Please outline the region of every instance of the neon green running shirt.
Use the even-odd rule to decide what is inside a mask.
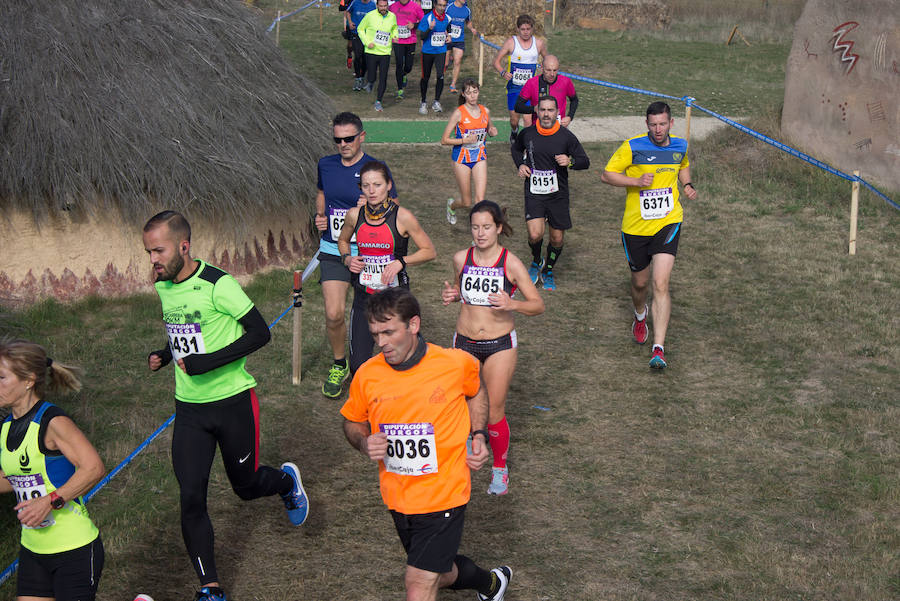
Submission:
[[[190,277],[178,284],[171,281],[156,282],[155,287],[160,297],[168,342],[174,361],[188,354],[212,353],[227,346],[242,336],[245,330],[238,321],[255,306],[233,277],[220,269],[198,260],[199,266]],[[192,376],[185,373],[175,364],[175,397],[180,401],[191,403],[205,403],[225,399],[256,386],[256,380],[245,370],[246,356],[205,373]]]

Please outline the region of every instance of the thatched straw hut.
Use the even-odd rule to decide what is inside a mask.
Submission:
[[[165,207],[183,210],[195,226],[194,251],[240,276],[268,266],[297,264],[309,235],[309,207],[315,195],[316,158],[330,151],[328,122],[333,110],[327,97],[292,67],[269,39],[258,16],[237,0],[176,0],[48,2],[33,0],[6,0],[0,25],[0,225],[0,296],[20,302],[48,296],[66,299],[91,293],[126,294],[149,285],[149,270],[140,239],[140,227],[148,216]]]

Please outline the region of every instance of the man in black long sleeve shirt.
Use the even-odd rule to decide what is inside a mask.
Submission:
[[[562,250],[565,230],[572,228],[569,208],[568,169],[580,170],[589,168],[590,160],[576,136],[557,122],[558,110],[556,98],[544,95],[539,100],[537,108],[538,122],[522,130],[511,147],[512,158],[518,169],[519,177],[524,178],[525,216],[533,259],[528,273],[536,285],[542,279],[544,290],[556,290],[553,268]],[[550,233],[546,258],[542,260],[542,249],[545,219],[549,224]]]

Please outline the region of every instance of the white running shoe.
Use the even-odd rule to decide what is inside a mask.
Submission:
[[[504,468],[492,467],[492,480],[487,491],[488,494],[493,495],[505,495],[508,491],[508,468]]]
[[[498,590],[493,596],[486,596],[480,593],[477,593],[477,599],[480,601],[503,601],[505,594],[510,582],[512,573],[511,569],[507,566],[501,566],[490,571],[498,580],[500,585]]]
[[[418,112],[422,115],[426,115],[428,114],[427,105],[424,101],[420,105]]]
[[[456,212],[451,206],[454,201],[454,198],[448,198],[446,205],[446,217],[449,224],[454,225],[457,223],[457,219]]]
[[[435,100],[432,105],[432,110],[436,113],[442,113],[443,110],[441,105],[439,101]]]

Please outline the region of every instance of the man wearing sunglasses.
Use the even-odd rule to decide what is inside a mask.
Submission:
[[[352,280],[350,270],[342,263],[337,243],[345,215],[349,209],[365,202],[360,192],[360,170],[368,161],[377,160],[364,152],[362,146],[365,139],[363,124],[358,116],[349,112],[342,112],[333,118],[333,139],[339,153],[324,157],[318,161],[318,175],[315,223],[321,234],[319,251],[320,271],[320,281],[325,309],[326,333],[332,348],[334,360],[322,388],[322,393],[329,398],[338,398],[342,392],[342,386],[350,374],[346,353],[347,328],[345,318],[346,296]],[[390,196],[396,198],[396,184],[392,184]],[[351,254],[356,255],[358,251],[355,243],[351,245]]]

